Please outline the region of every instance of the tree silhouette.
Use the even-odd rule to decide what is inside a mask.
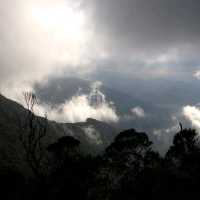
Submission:
[[[166,154],[166,160],[177,166],[181,166],[182,163],[185,158],[200,151],[199,144],[198,133],[193,129],[184,129],[180,128],[182,129],[174,136],[173,143],[173,145],[171,146]]]
[[[136,132],[133,128],[122,132],[118,134],[111,145],[106,148],[105,153],[102,158],[103,158],[102,162],[96,175],[96,181],[97,185],[96,191],[92,199],[120,199],[128,197],[127,193],[129,189],[128,188],[129,182],[132,186],[138,175],[144,167],[145,159],[147,152],[151,152],[151,146],[152,142],[148,138],[147,134],[142,132]]]
[[[200,166],[200,153],[198,133],[193,129],[183,129],[181,124],[181,130],[174,136],[173,143],[166,154],[165,159],[165,169],[167,172],[168,180],[167,178],[168,183],[167,188],[165,184],[165,186],[168,190],[168,199],[172,197],[184,199],[193,198],[198,194],[198,186],[200,183],[200,178],[199,174]],[[161,182],[163,183],[160,185],[164,185],[164,180],[167,180],[162,177]]]
[[[71,136],[64,136],[60,138],[55,143],[51,144],[47,147],[47,150],[52,153],[53,153],[56,160],[56,164],[60,167],[66,160],[67,159],[71,159],[69,158],[75,159],[79,152],[79,149],[80,141]]]
[[[143,164],[144,158],[147,152],[151,150],[151,146],[152,142],[151,141],[150,142],[146,133],[141,132],[137,132],[133,129],[130,129],[119,133],[112,144],[106,149],[106,155],[111,162],[115,162],[115,164],[119,163],[119,166],[123,165],[129,168],[134,166],[134,164],[138,171],[139,169]]]
[[[26,160],[28,164],[32,170],[35,176],[39,179],[43,179],[45,174],[46,168],[44,164],[45,150],[44,150],[42,142],[47,133],[47,117],[43,118],[43,119],[36,116],[34,112],[34,107],[37,103],[37,99],[35,95],[33,93],[29,92],[25,92],[24,97],[26,104],[27,109],[26,116],[20,116],[19,119],[19,129],[20,133],[19,135],[19,139],[25,151],[25,154]]]
[[[80,153],[79,149],[80,141],[71,136],[64,136],[59,138],[56,142],[48,146],[47,149],[49,152],[53,154],[54,158],[53,164],[55,165],[51,175],[51,187],[56,188],[56,192],[54,192],[50,195],[55,197],[55,199],[60,198],[63,196],[68,196],[66,197],[70,199],[81,200],[85,200],[87,192],[86,184],[88,183],[89,175],[89,170],[92,166],[88,165],[93,163],[91,159],[84,158]]]

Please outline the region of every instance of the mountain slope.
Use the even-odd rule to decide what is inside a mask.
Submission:
[[[59,138],[65,135],[70,135],[80,140],[81,144],[81,148],[83,152],[88,153],[94,154],[99,153],[111,142],[116,133],[114,129],[108,125],[102,122],[96,121],[98,120],[88,119],[87,122],[77,123],[74,124],[70,123],[57,123],[53,121],[48,121],[47,133],[45,141],[45,145],[47,146],[52,143],[53,143]],[[26,115],[27,111],[24,107],[15,102],[4,97],[0,94],[0,167],[6,165],[11,166],[22,167],[23,163],[23,149],[20,143],[19,138],[20,129],[19,128],[19,119],[23,120]],[[43,117],[38,119],[43,120]]]

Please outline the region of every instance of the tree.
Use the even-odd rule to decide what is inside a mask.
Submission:
[[[115,162],[115,164],[124,165],[124,167],[133,167],[135,166],[139,171],[139,168],[143,166],[143,163],[146,153],[150,151],[152,142],[151,141],[150,142],[146,133],[141,132],[137,132],[133,129],[132,129],[121,132],[121,133],[116,137],[114,141],[106,150],[106,156],[111,162]]]
[[[54,143],[49,145],[47,149],[53,156],[53,160],[52,164],[53,168],[50,179],[51,187],[56,188],[50,196],[55,196],[55,199],[58,199],[64,196],[67,196],[67,198],[72,199],[81,200],[86,198],[87,190],[86,185],[89,173],[87,168],[92,167],[88,165],[88,160],[83,157],[80,153],[79,149],[80,141],[71,136],[64,136],[60,138]]]
[[[47,148],[47,149],[49,152],[54,154],[55,161],[54,159],[54,161],[57,166],[56,165],[56,169],[58,166],[59,168],[62,167],[62,166],[67,159],[71,159],[72,158],[73,160],[76,159],[78,154],[79,150],[80,141],[71,136],[64,136],[60,138],[59,138],[57,142],[54,143],[49,145]]]
[[[46,170],[44,163],[45,152],[43,146],[43,142],[42,142],[47,133],[47,119],[46,115],[45,118],[40,118],[35,115],[34,110],[34,106],[38,103],[36,97],[33,93],[29,92],[24,92],[24,97],[27,109],[26,115],[25,117],[21,116],[20,117],[19,126],[20,130],[19,139],[25,151],[25,154],[26,160],[28,164],[37,178],[42,179]]]
[[[193,129],[182,129],[182,124],[181,126],[181,130],[175,135],[173,140],[173,144],[170,148],[166,154],[166,157],[165,157],[168,162],[170,162],[176,166],[181,166],[183,161],[189,156],[193,155],[200,152],[199,144],[198,133]]]
[[[130,186],[132,187],[138,175],[144,168],[144,163],[149,162],[146,157],[147,153],[151,151],[151,146],[152,142],[148,138],[147,134],[142,132],[136,132],[133,128],[122,132],[117,135],[113,143],[108,146],[105,151],[102,162],[96,175],[97,188],[93,194],[93,199],[128,199],[128,193]]]

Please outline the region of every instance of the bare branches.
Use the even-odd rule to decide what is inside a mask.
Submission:
[[[31,92],[25,92],[23,93],[25,102],[28,110],[33,112],[34,107],[37,103],[37,99],[35,94]]]
[[[21,123],[20,124],[20,133],[19,138],[23,147],[25,151],[26,160],[29,165],[33,171],[35,175],[39,178],[43,177],[44,173],[44,168],[43,164],[44,154],[45,154],[42,142],[43,138],[46,136],[47,130],[47,116],[44,117],[46,118],[42,118],[35,116],[34,111],[34,106],[38,103],[35,94],[34,94],[30,92],[26,92],[24,93],[23,93],[28,112],[26,114],[25,118],[23,118],[23,122]]]

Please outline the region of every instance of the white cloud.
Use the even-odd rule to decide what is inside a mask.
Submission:
[[[196,70],[198,71],[195,71],[193,75],[196,79],[200,79],[200,70]]]
[[[199,108],[195,106],[192,106],[188,105],[184,107],[183,108],[183,115],[184,115],[186,119],[190,121],[192,125],[193,126],[199,130],[200,130],[200,108]]]
[[[144,118],[146,115],[144,111],[144,109],[139,106],[138,106],[136,107],[135,107],[131,109],[131,113],[135,116],[139,118]]]
[[[78,94],[74,96],[69,100],[68,100],[63,104],[56,106],[58,107],[54,107],[44,104],[46,105],[38,105],[35,110],[37,114],[42,115],[43,115],[43,113],[47,112],[48,118],[51,120],[55,120],[59,122],[81,122],[86,121],[87,118],[93,118],[97,120],[108,122],[118,122],[119,118],[116,112],[114,106],[109,103],[106,100],[104,95],[99,91],[98,90],[98,94],[103,95],[104,99],[105,100],[99,103],[101,104],[93,104],[90,100],[91,94],[93,91],[92,89],[90,94],[82,94],[80,95]]]
[[[157,138],[158,139],[161,141],[163,141],[167,144],[169,144],[171,142],[174,135],[176,133],[179,131],[179,126],[177,123],[173,125],[173,126],[166,129],[155,129],[153,132],[153,133]]]
[[[171,49],[170,49],[166,52],[162,54],[155,55],[151,58],[146,60],[146,63],[151,65],[156,64],[166,64],[174,62],[177,62],[179,59],[179,54],[178,49],[174,48],[173,48]]]
[[[129,113],[123,115],[122,118],[122,119],[126,120],[130,121],[128,120],[142,119],[146,117],[146,114],[143,108],[139,106],[135,106],[137,107],[131,108]]]
[[[152,133],[156,138],[159,143],[160,143],[158,147],[161,152],[162,153],[166,153],[166,151],[170,148],[168,147],[172,144],[173,140],[175,134],[180,131],[179,121],[177,117],[173,115],[172,117],[171,115],[171,125],[167,128],[154,129]]]

